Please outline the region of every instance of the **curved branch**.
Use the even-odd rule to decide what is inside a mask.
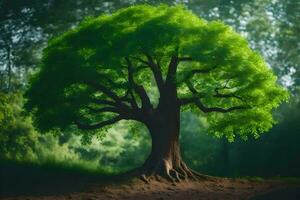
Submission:
[[[80,120],[75,120],[74,122],[77,126],[79,129],[86,130],[93,130],[105,127],[105,126],[113,124],[123,119],[124,118],[120,116],[122,115],[119,115],[111,119],[101,122],[93,124],[85,124],[79,121]]]
[[[220,87],[217,87],[214,89],[215,93],[213,96],[217,98],[234,98],[238,99],[242,101],[243,101],[245,100],[241,97],[235,94],[237,93],[235,92],[224,94],[219,92],[221,91],[219,90],[230,89],[228,90],[236,88],[234,87],[228,87],[228,85],[230,81],[232,78],[228,79],[227,79],[224,85]]]
[[[191,97],[193,98],[180,98],[179,101],[179,105],[183,106],[189,104],[194,103],[195,102],[197,98],[195,97]]]
[[[110,79],[108,74],[104,74],[100,73],[98,74],[100,78],[106,80],[108,83],[110,85],[117,88],[124,88],[122,89],[126,88],[126,85],[121,83],[117,83],[111,79]]]
[[[213,107],[207,107],[199,100],[201,99],[198,99],[194,102],[197,107],[201,110],[206,113],[212,112],[216,112],[225,113],[237,110],[242,110],[251,108],[248,106],[235,106],[227,108]]]
[[[86,81],[82,81],[86,84],[100,91],[115,101],[119,103],[121,102],[120,97],[112,91],[104,86],[100,84],[90,80],[84,80]]]
[[[214,97],[221,98],[236,98],[240,100],[243,100],[242,97],[239,96],[234,93],[231,93],[223,94],[218,91],[223,88],[215,88],[215,93],[217,93],[213,95]]]
[[[96,113],[111,112],[120,114],[125,119],[132,119],[137,120],[139,115],[138,110],[139,109],[132,108],[126,104],[122,102],[118,104],[118,103],[106,100],[98,99],[92,99],[92,103],[98,104],[106,107],[98,108],[94,108],[88,107],[90,110]],[[129,100],[131,100],[130,98]]]
[[[159,64],[154,62],[153,58],[150,55],[146,54],[147,59],[148,61],[148,65],[150,68],[152,72],[156,82],[158,88],[160,92],[163,92],[164,84],[163,78],[162,75],[160,67],[159,69]]]
[[[190,57],[179,57],[178,60],[181,61],[192,61],[194,60]]]
[[[136,99],[132,90],[132,88],[130,84],[129,84],[125,97],[125,102],[126,100],[129,104],[130,102],[130,104],[133,109],[133,110],[137,111],[139,109],[138,106]],[[128,96],[130,95],[130,97],[126,97]]]
[[[213,112],[218,112],[225,113],[233,111],[238,110],[250,109],[250,106],[235,106],[227,108],[215,107],[208,107],[203,104],[200,99],[201,98],[181,98],[183,99],[179,99],[180,105],[185,105],[193,103],[202,111],[206,113]]]
[[[92,103],[104,105],[107,105],[117,107],[117,104],[115,102],[107,100],[99,99],[97,99],[93,98],[92,101]]]
[[[191,78],[193,75],[198,74],[205,74],[209,73],[216,68],[218,67],[216,66],[213,67],[208,69],[195,69],[188,71],[183,80],[184,81],[185,81]]]
[[[120,115],[119,109],[118,109],[115,107],[106,107],[98,108],[94,108],[90,106],[85,106],[91,111],[97,113],[102,113],[106,112],[119,113]]]
[[[174,83],[176,83],[174,79],[176,78],[176,74],[177,68],[179,61],[177,56],[172,56],[171,60],[169,64],[168,69],[166,80],[166,86],[170,85],[174,85]]]
[[[128,110],[129,112],[134,111],[130,109],[130,107],[124,102],[128,102],[132,101],[125,96],[121,97],[120,97],[112,91],[105,87],[100,84],[96,83],[92,81],[85,81],[85,83],[97,89],[102,92],[113,100],[114,101],[102,100],[93,99],[94,102],[97,103],[106,105],[110,105],[118,108],[121,110]]]
[[[148,66],[149,62],[147,62],[147,61],[142,59],[142,58],[134,56],[129,56],[132,58]]]
[[[131,86],[134,90],[139,96],[142,102],[142,108],[144,109],[148,109],[152,108],[152,105],[148,96],[143,86],[141,86],[135,83],[133,76],[133,69],[132,64],[128,57],[125,58],[125,59],[127,63],[128,75],[129,86],[131,89]],[[132,93],[132,98],[134,98],[134,96]],[[136,105],[136,101],[134,104]]]
[[[238,110],[250,109],[252,107],[248,106],[242,105],[230,107],[229,108],[213,107],[208,107],[203,104],[199,95],[199,94],[190,82],[186,81],[186,83],[189,89],[194,95],[194,97],[190,98],[179,99],[180,105],[186,105],[192,103],[193,103],[202,111],[206,113],[212,112],[216,112],[225,113],[233,111]]]

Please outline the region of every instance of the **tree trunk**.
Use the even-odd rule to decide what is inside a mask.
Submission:
[[[8,45],[7,52],[7,71],[8,79],[7,88],[9,92],[11,91],[12,83],[12,68],[11,64],[12,66],[11,59],[11,50],[9,46]]]
[[[181,159],[179,141],[179,114],[174,115],[174,113],[168,115],[170,116],[164,116],[167,115],[160,112],[155,115],[151,121],[148,126],[149,132],[151,136],[152,142],[152,147],[151,152],[149,156],[144,165],[147,169],[151,171],[155,170],[156,173],[162,174],[166,172],[165,170],[171,169],[180,165]]]
[[[191,179],[203,178],[207,179],[209,176],[202,175],[195,172],[189,168],[187,166],[181,157],[179,140],[180,122],[180,108],[176,103],[168,102],[168,103],[160,105],[149,121],[147,125],[152,141],[152,147],[151,152],[144,164],[141,168],[142,172],[142,178],[148,182],[148,177],[154,176],[157,177],[163,177],[169,180],[174,181],[181,181],[182,179],[193,178]]]

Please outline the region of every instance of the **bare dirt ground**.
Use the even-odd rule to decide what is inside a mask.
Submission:
[[[293,200],[300,199],[300,185],[293,185],[280,181],[253,181],[241,179],[232,179],[218,178],[213,181],[183,181],[179,183],[170,183],[166,181],[157,181],[153,180],[148,184],[138,179],[134,179],[128,182],[103,184],[97,183],[92,183],[82,191],[67,192],[59,194],[27,195],[0,198],[2,200],[73,200],[136,200],[140,199],[145,200],[203,200],[224,200],[228,199],[233,200],[265,200],[272,199]]]

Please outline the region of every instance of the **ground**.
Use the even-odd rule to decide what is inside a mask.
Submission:
[[[300,183],[299,179],[280,179],[272,180],[257,178],[246,178],[234,179],[215,177],[211,180],[194,181],[190,180],[186,181],[184,180],[179,183],[172,183],[165,180],[158,181],[152,178],[148,184],[143,179],[123,177],[116,175],[105,175],[102,173],[92,173],[84,171],[80,169],[66,168],[57,165],[37,166],[30,164],[0,163],[0,200],[103,200],[134,200],[138,199],[147,200],[207,200],[223,200],[227,199],[234,200],[300,200]]]
[[[300,185],[296,185],[284,183],[281,181],[252,181],[244,179],[231,179],[219,178],[214,181],[183,181],[179,183],[175,183],[171,184],[166,181],[157,181],[153,180],[148,184],[138,179],[134,179],[128,182],[115,184],[111,183],[105,185],[98,183],[92,183],[87,187],[81,191],[64,192],[60,193],[29,195],[14,195],[1,198],[1,200],[36,200],[40,199],[47,200],[64,200],[68,199],[79,200],[123,200],[134,200],[138,199],[149,200],[172,200],[176,199],[181,200],[216,200],[220,199],[241,200],[252,200],[285,199],[293,200],[300,199]]]

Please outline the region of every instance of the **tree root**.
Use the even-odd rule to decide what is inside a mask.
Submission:
[[[151,167],[146,167],[142,168],[140,179],[144,181],[145,183],[149,183],[153,179],[160,181],[163,179],[165,179],[174,183],[183,181],[184,180],[189,180],[191,179],[195,181],[214,181],[217,179],[216,178],[209,176],[201,174],[191,169],[182,161],[181,161],[179,165],[175,166],[171,165],[168,161],[163,160],[163,161],[156,165]]]

